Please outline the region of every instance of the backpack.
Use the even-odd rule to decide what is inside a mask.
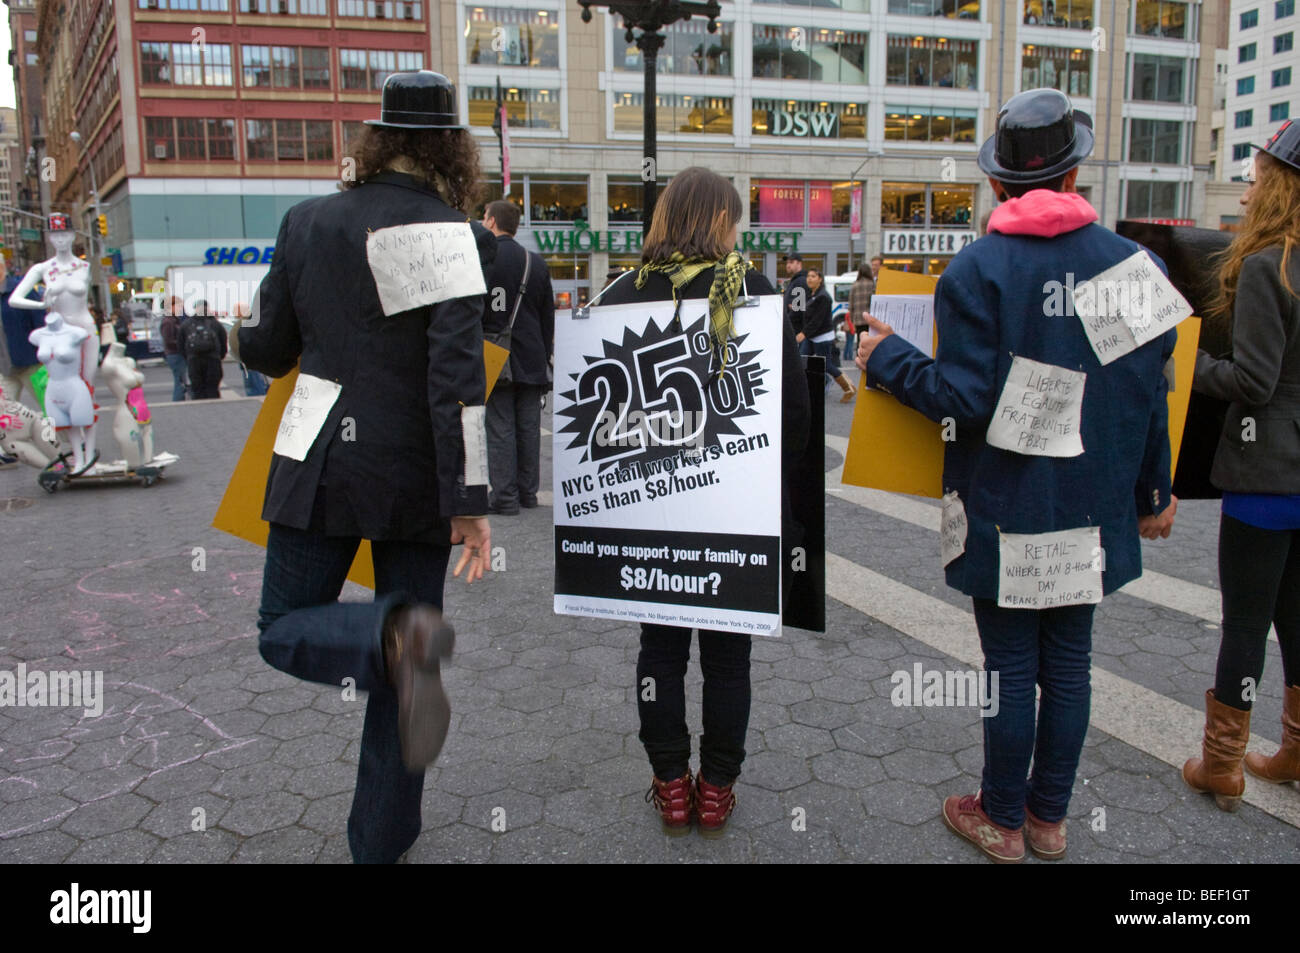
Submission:
[[[197,356],[207,356],[219,353],[220,346],[213,320],[209,318],[201,318],[195,320],[187,334],[187,344],[190,354]]]

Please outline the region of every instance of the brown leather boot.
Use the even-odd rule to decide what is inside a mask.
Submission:
[[[847,403],[853,400],[855,393],[855,389],[844,374],[840,374],[836,380],[843,392],[840,402]]]
[[[1248,753],[1245,757],[1245,766],[1255,777],[1274,783],[1300,781],[1300,686],[1286,686],[1282,719],[1283,731],[1281,747],[1270,759],[1256,753]]]
[[[1182,772],[1185,782],[1197,792],[1213,794],[1218,807],[1227,812],[1234,812],[1238,809],[1245,787],[1242,764],[1249,735],[1250,712],[1233,708],[1217,701],[1212,690],[1206,690],[1206,723],[1204,733],[1202,758],[1187,760]]]

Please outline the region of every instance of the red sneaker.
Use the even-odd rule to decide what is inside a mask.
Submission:
[[[656,777],[652,779],[652,786],[647,792],[645,799],[647,803],[652,803],[660,814],[663,831],[668,836],[679,836],[689,833],[694,804],[693,780],[689,770],[681,777],[669,782],[661,781]]]
[[[1014,830],[1002,827],[991,820],[982,807],[979,793],[972,795],[947,797],[943,805],[943,818],[946,825],[955,833],[973,843],[994,862],[1008,864],[1021,862],[1024,857],[1024,839],[1022,830]]]
[[[1066,821],[1050,822],[1041,821],[1026,808],[1025,838],[1030,850],[1038,857],[1045,860],[1057,860],[1064,857],[1066,850]]]
[[[721,788],[705,781],[701,774],[696,779],[695,803],[700,834],[709,839],[721,837],[725,829],[728,818],[738,803],[731,784]]]

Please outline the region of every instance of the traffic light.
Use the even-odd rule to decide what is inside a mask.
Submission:
[[[106,214],[101,214],[97,216],[97,223],[98,231],[101,236],[108,236],[108,226]]]

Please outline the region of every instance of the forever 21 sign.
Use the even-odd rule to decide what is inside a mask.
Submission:
[[[886,230],[883,235],[885,254],[927,254],[954,255],[977,239],[975,231],[906,229],[908,230]]]

